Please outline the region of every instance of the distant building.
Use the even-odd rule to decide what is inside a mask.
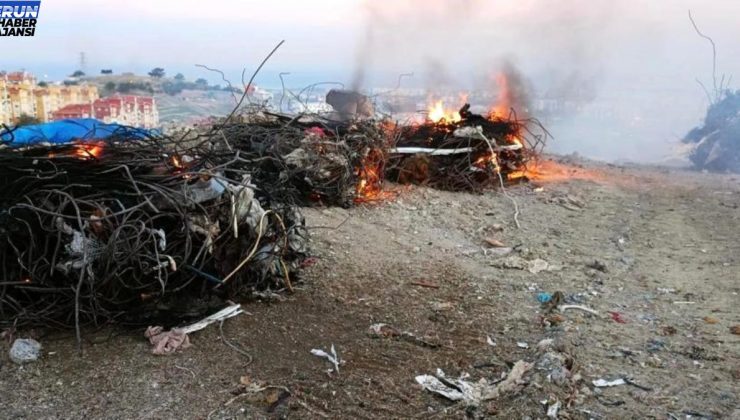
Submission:
[[[108,123],[116,123],[145,128],[152,128],[159,125],[159,118],[155,98],[129,95],[116,95],[109,97],[103,98],[84,104],[73,104],[67,105],[53,112],[51,116],[53,120],[73,118],[95,118]]]
[[[99,98],[97,87],[85,84],[68,86],[52,85],[39,86],[35,77],[30,73],[24,71],[20,72],[0,72],[0,124],[14,125],[22,115],[32,116],[43,122],[52,121],[52,113],[69,104],[91,103]]]

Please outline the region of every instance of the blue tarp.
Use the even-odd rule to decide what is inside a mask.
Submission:
[[[60,144],[67,143],[77,140],[103,140],[113,136],[128,140],[135,139],[142,139],[154,135],[153,131],[125,126],[118,124],[108,124],[92,118],[85,119],[68,119],[48,123],[24,126],[0,133],[0,141],[11,147],[20,147],[43,143]]]

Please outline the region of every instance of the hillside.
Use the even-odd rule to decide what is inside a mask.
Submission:
[[[103,97],[112,95],[116,93],[147,96],[155,96],[160,116],[160,122],[164,124],[173,123],[189,123],[199,119],[214,116],[224,115],[231,111],[235,104],[234,96],[229,92],[221,90],[221,86],[212,86],[205,84],[197,84],[198,89],[190,89],[186,87],[195,87],[196,82],[184,80],[180,81],[168,77],[158,78],[129,74],[116,74],[85,77],[83,81],[96,85]],[[179,93],[172,94],[172,86],[179,87],[185,87]],[[114,84],[115,88],[111,89]]]

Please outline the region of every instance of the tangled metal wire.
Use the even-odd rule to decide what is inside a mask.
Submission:
[[[485,118],[462,109],[460,122],[399,126],[382,121],[338,122],[311,116],[288,116],[252,108],[204,128],[171,135],[143,136],[126,128],[107,140],[20,149],[0,149],[0,252],[2,276],[0,283],[0,326],[17,325],[75,326],[96,325],[111,321],[127,324],[169,324],[210,311],[211,297],[225,299],[256,289],[291,289],[301,263],[308,253],[305,225],[297,206],[317,204],[347,206],[379,196],[384,178],[403,183],[420,183],[443,189],[477,191],[496,186],[502,175],[513,182],[537,152],[544,138],[530,131],[531,122]]]
[[[387,179],[401,183],[421,184],[445,190],[478,192],[498,186],[501,182],[516,182],[526,177],[528,164],[539,155],[549,134],[536,119],[520,120],[512,113],[508,118],[486,117],[469,112],[466,104],[460,111],[461,120],[452,122],[444,121],[402,126],[395,128],[399,133],[386,165]]]
[[[2,261],[2,280],[0,284],[0,325],[41,325],[67,327],[96,324],[114,320],[121,323],[142,324],[160,320],[166,323],[187,316],[196,316],[207,310],[208,296],[230,297],[249,288],[291,288],[291,281],[307,251],[305,225],[299,212],[290,205],[269,206],[274,202],[267,191],[256,188],[237,151],[228,159],[215,160],[166,137],[131,140],[120,136],[104,141],[48,147],[0,151],[0,257]]]

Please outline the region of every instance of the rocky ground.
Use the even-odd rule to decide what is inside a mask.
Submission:
[[[740,336],[731,328],[739,325],[740,259],[740,177],[656,168],[606,166],[569,161],[551,170],[545,180],[507,190],[519,207],[520,230],[515,226],[513,202],[498,192],[476,195],[401,187],[395,199],[350,209],[307,209],[316,259],[293,295],[268,297],[244,305],[248,313],[191,335],[192,347],[171,357],[153,356],[142,332],[107,328],[86,334],[83,356],[76,355],[74,336],[22,330],[20,336],[35,336],[44,346],[40,361],[21,366],[0,358],[0,418],[482,418],[546,418],[548,413],[559,418],[740,418]],[[487,399],[454,402],[423,389],[414,378],[442,369],[450,379],[467,373],[469,383],[495,383],[507,375],[515,364],[526,371]],[[313,348],[328,350],[333,345],[342,362],[337,373],[326,359],[310,354]],[[388,324],[379,336],[369,330],[376,323]],[[621,383],[610,387],[596,387],[599,379]],[[577,308],[563,309],[577,304],[597,313]]]

